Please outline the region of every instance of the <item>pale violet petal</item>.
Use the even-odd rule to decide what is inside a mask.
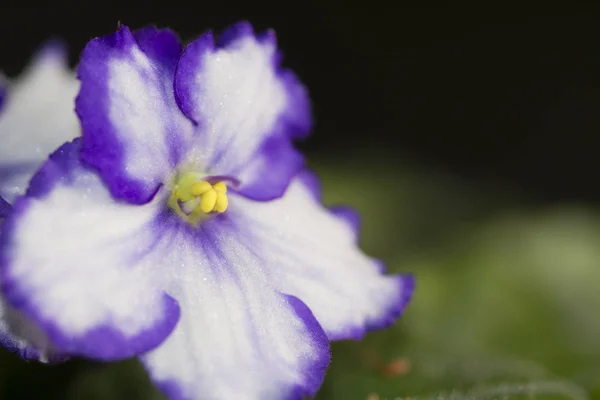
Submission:
[[[53,346],[62,352],[107,360],[133,356],[156,346],[170,333],[178,319],[179,310],[176,302],[163,291],[161,277],[156,272],[157,265],[163,261],[163,255],[154,245],[162,239],[161,230],[154,225],[154,220],[164,204],[160,201],[141,206],[133,206],[114,200],[97,175],[80,164],[79,156],[80,142],[77,138],[73,143],[67,143],[56,151],[32,179],[26,196],[17,198],[11,213],[4,221],[0,238],[0,267],[3,293],[8,304],[17,311],[34,321]]]
[[[74,109],[74,101],[79,85],[74,73],[70,70],[64,49],[56,42],[51,42],[40,51],[20,77],[8,84],[3,106],[0,112],[0,177],[0,196],[11,204],[17,195],[22,194],[26,189],[28,181],[39,166],[57,147],[79,135],[79,124]]]

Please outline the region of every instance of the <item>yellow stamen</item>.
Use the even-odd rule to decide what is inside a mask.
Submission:
[[[191,187],[191,193],[195,196],[200,196],[212,189],[213,189],[213,186],[209,183],[205,181],[199,181],[201,182],[194,183]]]
[[[215,207],[214,206],[215,211],[222,213],[222,212],[226,211],[226,210],[228,206],[228,199],[225,193],[223,192],[217,192],[217,197]]]
[[[200,203],[198,208],[204,213],[208,213],[214,210],[216,204],[217,196],[217,192],[212,188],[206,192],[202,194]]]
[[[172,189],[172,194],[168,202],[169,206],[180,216],[192,224],[195,225],[202,219],[211,213],[222,213],[228,208],[227,188],[224,182],[218,182],[213,185],[207,181],[199,180],[197,174],[184,174],[178,178]],[[181,207],[180,203],[186,203],[195,199],[199,201],[190,214]]]
[[[222,182],[218,182],[212,187],[218,192],[225,193],[227,192],[227,188],[225,184]]]

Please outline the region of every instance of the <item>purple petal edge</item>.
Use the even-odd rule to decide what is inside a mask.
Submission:
[[[370,331],[384,329],[395,323],[397,319],[401,317],[407,307],[412,299],[415,288],[415,277],[411,274],[404,274],[400,275],[392,275],[388,279],[394,279],[398,287],[398,297],[391,302],[391,307],[378,318],[367,322],[364,326],[356,326],[350,327],[343,332],[336,332],[329,335],[329,340],[333,341],[344,340],[361,340]]]
[[[288,302],[294,310],[297,316],[303,320],[307,328],[312,339],[318,346],[321,350],[320,358],[307,367],[308,372],[304,384],[293,387],[285,398],[288,400],[301,400],[306,396],[314,396],[320,387],[324,379],[331,358],[329,340],[326,334],[306,304],[296,297],[291,295],[285,295]]]
[[[2,251],[1,255],[0,266],[3,281],[1,286],[7,302],[17,311],[22,313],[37,324],[53,346],[62,353],[105,361],[118,360],[135,356],[146,352],[160,345],[171,333],[179,320],[180,312],[178,303],[170,296],[163,294],[163,310],[164,317],[148,328],[131,337],[125,336],[117,327],[106,324],[98,326],[78,336],[66,334],[51,320],[44,317],[35,306],[27,300],[28,296],[19,289],[13,280],[4,273],[9,262],[6,256],[6,252]],[[5,249],[8,245],[8,239],[14,226],[14,222],[27,208],[26,198],[20,198],[17,202],[9,220],[5,223],[0,240],[0,251]]]
[[[147,329],[132,337],[127,337],[115,327],[108,325],[100,326],[78,337],[63,334],[50,320],[41,323],[53,345],[65,353],[82,356],[98,360],[109,361],[124,359],[139,355],[151,350],[160,345],[171,333],[179,320],[180,314],[179,306],[175,299],[165,294],[163,310],[166,317]],[[30,308],[28,313],[38,321],[41,321],[40,317]]]
[[[315,318],[310,309],[299,299],[291,295],[284,295],[288,303],[292,307],[296,314],[304,323],[312,340],[321,350],[320,358],[306,367],[307,372],[303,384],[291,387],[281,398],[287,400],[301,400],[305,398],[314,396],[322,384],[325,374],[330,362],[329,340],[322,328]],[[156,387],[171,400],[192,400],[192,399],[184,397],[183,392],[176,381],[172,380],[164,381],[152,380]]]
[[[379,318],[373,321],[369,321],[366,325],[350,327],[345,332],[337,332],[329,335],[329,340],[344,340],[348,339],[361,340],[368,331],[373,330],[383,329],[391,325],[401,316],[411,300],[415,289],[415,280],[414,276],[410,274],[404,275],[395,275],[389,276],[389,279],[394,279],[398,287],[398,298],[391,302],[392,306]],[[329,209],[333,214],[345,222],[352,228],[356,238],[358,238],[360,229],[360,216],[358,212],[351,207],[343,206],[334,206]],[[307,168],[306,168],[296,176],[308,190],[316,201],[322,202],[322,190],[319,179],[315,173]],[[386,269],[385,264],[382,260],[376,259],[372,259],[379,273],[384,274]]]
[[[12,208],[12,206],[1,197],[0,198],[0,218],[4,218],[8,216]]]
[[[170,400],[189,400],[185,398],[183,392],[179,387],[177,382],[173,380],[163,381],[154,380],[151,378],[152,381],[155,387],[162,393]]]
[[[281,117],[282,121],[287,127],[291,138],[305,138],[309,133],[312,128],[312,111],[307,90],[294,73],[290,70],[282,67],[283,53],[278,49],[273,56],[272,63],[274,69],[286,88],[289,95],[290,104],[286,113]],[[254,37],[258,42],[270,44],[277,49],[277,39],[275,31],[271,29],[256,34],[250,22],[246,21],[240,21],[226,28],[219,36],[216,42],[216,48],[224,48],[230,45],[238,39],[246,37]]]
[[[2,288],[5,294],[7,302],[14,308],[36,322],[47,337],[50,343],[62,353],[74,356],[80,356],[103,361],[113,361],[128,358],[142,354],[153,349],[159,345],[169,336],[176,326],[180,316],[180,309],[176,300],[165,294],[163,298],[163,308],[164,318],[158,321],[153,325],[131,337],[125,336],[117,327],[107,324],[98,326],[78,336],[66,334],[52,321],[41,315],[34,305],[26,301],[25,297],[17,290],[13,281],[5,280],[2,284]]]
[[[30,181],[29,186],[26,193],[26,197],[43,198],[48,195],[58,182],[64,182],[70,183],[73,177],[71,172],[78,168],[82,168],[79,159],[79,154],[81,147],[81,138],[79,137],[69,142],[65,143],[52,153],[44,164],[39,169]],[[17,201],[26,202],[26,198],[21,196]]]
[[[150,201],[159,189],[159,185],[133,178],[126,174],[125,167],[123,146],[113,128],[107,120],[108,100],[107,88],[96,82],[107,82],[107,72],[103,62],[108,51],[122,51],[129,47],[138,46],[142,52],[164,67],[166,71],[174,73],[181,49],[177,36],[171,30],[149,27],[132,33],[127,26],[120,24],[117,33],[94,39],[87,44],[83,52],[77,72],[77,76],[81,83],[80,91],[76,99],[76,112],[80,120],[84,139],[81,154],[82,161],[98,170],[114,197],[124,200],[132,204],[144,204]]]
[[[81,122],[82,134],[85,138],[81,151],[81,160],[86,164],[96,169],[103,178],[114,196],[133,204],[143,204],[149,202],[152,197],[148,192],[144,183],[130,178],[125,174],[123,146],[107,121],[104,110],[109,109],[106,89],[97,84],[97,81],[104,82],[108,80],[106,68],[102,67],[103,54],[112,48],[122,48],[135,45],[135,39],[127,26],[119,25],[118,31],[113,34],[91,40],[83,50],[80,63],[77,69],[77,77],[81,82],[81,87],[76,99],[76,112]]]
[[[74,178],[74,171],[78,168],[86,168],[80,164],[78,156],[82,138],[76,138],[71,142],[67,142],[54,152],[32,179],[26,195],[18,198],[11,212],[2,225],[0,232],[0,273],[1,287],[7,303],[16,310],[36,322],[55,348],[64,353],[108,361],[131,357],[148,351],[159,345],[174,329],[180,317],[179,304],[170,296],[163,294],[163,318],[147,329],[131,337],[126,337],[115,327],[105,324],[97,327],[79,336],[66,335],[51,321],[42,316],[33,304],[28,301],[28,297],[7,273],[10,263],[9,250],[16,225],[29,206],[32,198],[42,198],[48,195],[57,183],[71,182]]]
[[[242,37],[246,37],[255,36],[254,29],[249,21],[240,21],[233,24],[224,29],[218,36],[216,43],[217,48],[223,48],[229,46],[233,42],[238,39]]]
[[[193,96],[187,94],[181,87],[186,87],[193,86],[189,79],[194,79],[198,71],[202,69],[202,65],[195,63],[185,63],[179,62],[176,69],[174,82],[175,98],[180,109],[188,119],[192,120],[197,125],[201,125],[202,121],[195,115],[194,110],[196,106],[193,100]],[[189,43],[184,49],[180,59],[185,59],[186,53],[201,53],[212,52],[215,47],[212,31],[207,31],[197,39]]]
[[[308,92],[293,72],[281,66],[282,53],[276,49],[271,61],[274,71],[284,86],[288,95],[288,104],[284,112],[280,115],[273,128],[265,137],[265,141],[253,157],[253,159],[265,157],[267,161],[263,162],[266,167],[256,174],[257,179],[250,179],[249,184],[238,191],[242,195],[256,201],[269,201],[281,197],[296,174],[302,169],[304,162],[302,155],[292,146],[292,140],[305,138],[309,134],[312,127],[312,112]],[[202,57],[184,57],[188,54],[204,54],[232,45],[241,38],[251,37],[261,43],[270,45],[277,49],[275,32],[270,30],[257,35],[249,22],[243,21],[230,26],[221,33],[215,42],[212,32],[207,32],[187,46],[178,65],[175,80],[176,100],[183,113],[198,125],[202,125],[201,116],[196,113],[196,105],[190,91],[194,86],[194,78],[202,68]],[[252,169],[252,160],[247,167]]]
[[[283,196],[293,178],[303,169],[305,162],[304,158],[293,146],[289,139],[282,135],[275,135],[266,140],[253,158],[262,160],[265,164],[260,170],[269,172],[256,179],[252,179],[250,184],[243,187],[236,191],[241,195],[256,201],[268,201],[277,199]]]
[[[289,103],[285,111],[279,118],[273,130],[255,157],[268,157],[268,165],[278,166],[274,168],[269,168],[265,171],[276,176],[270,177],[264,176],[264,180],[270,184],[256,184],[251,188],[239,191],[241,194],[255,201],[269,201],[282,197],[293,178],[304,168],[304,158],[294,147],[292,143],[293,139],[305,139],[309,134],[313,126],[310,98],[307,90],[292,71],[282,67],[283,53],[277,48],[277,38],[274,30],[267,30],[257,35],[249,21],[241,21],[225,29],[220,35],[217,41],[217,48],[225,48],[241,38],[252,37],[262,44],[269,44],[277,49],[271,61],[274,71],[286,88]]]
[[[163,65],[174,74],[180,56],[182,51],[182,46],[178,36],[175,32],[167,28],[160,29],[155,26],[147,26],[133,32],[133,35],[140,49],[153,60],[157,61]]]

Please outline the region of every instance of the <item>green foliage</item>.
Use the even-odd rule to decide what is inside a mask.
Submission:
[[[600,320],[597,315],[600,305],[600,220],[593,211],[566,207],[540,211],[516,210],[508,204],[503,208],[491,202],[481,205],[481,196],[474,202],[463,188],[459,197],[456,186],[447,193],[454,199],[452,209],[445,209],[447,196],[435,190],[437,182],[422,175],[419,180],[387,194],[388,199],[404,201],[408,218],[403,221],[379,219],[373,233],[386,242],[390,236],[405,239],[403,247],[391,257],[390,271],[413,271],[417,277],[417,291],[412,305],[397,325],[385,331],[373,333],[361,342],[336,343],[333,347],[333,362],[319,399],[563,399],[593,399],[600,394]],[[445,217],[419,225],[409,211],[422,209],[421,216]],[[410,237],[410,229],[421,231],[433,239],[425,244]],[[374,219],[380,217],[357,200],[355,204],[363,210],[367,231],[371,211]],[[377,238],[369,237],[364,240],[366,249],[373,248]],[[434,233],[438,229],[446,233],[442,239]],[[333,192],[328,198],[339,196]]]

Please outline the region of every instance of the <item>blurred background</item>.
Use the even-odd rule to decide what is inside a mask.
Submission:
[[[257,29],[275,28],[288,67],[296,71],[312,93],[316,124],[313,137],[299,146],[306,151],[310,165],[322,176],[327,204],[345,203],[357,207],[363,216],[361,245],[367,253],[385,260],[390,271],[411,271],[418,277],[416,297],[402,319],[390,329],[370,334],[364,341],[333,344],[333,361],[318,399],[350,400],[445,399],[600,399],[600,186],[597,182],[600,175],[600,60],[598,46],[600,14],[576,6],[496,9],[388,7],[385,2],[371,1],[355,7],[335,2],[278,3],[230,1],[222,3],[180,1],[165,9],[156,2],[119,2],[120,9],[109,3],[83,1],[73,4],[55,0],[48,8],[16,8],[6,3],[0,16],[0,69],[15,78],[41,43],[52,36],[68,42],[73,67],[87,40],[114,31],[118,20],[136,29],[150,23],[175,29],[184,40],[191,40],[210,27],[217,31],[240,19],[250,20]],[[161,399],[135,360],[110,365],[76,361],[52,367],[21,362],[7,352],[0,352],[0,399]],[[356,193],[356,182],[363,182],[370,189]]]

